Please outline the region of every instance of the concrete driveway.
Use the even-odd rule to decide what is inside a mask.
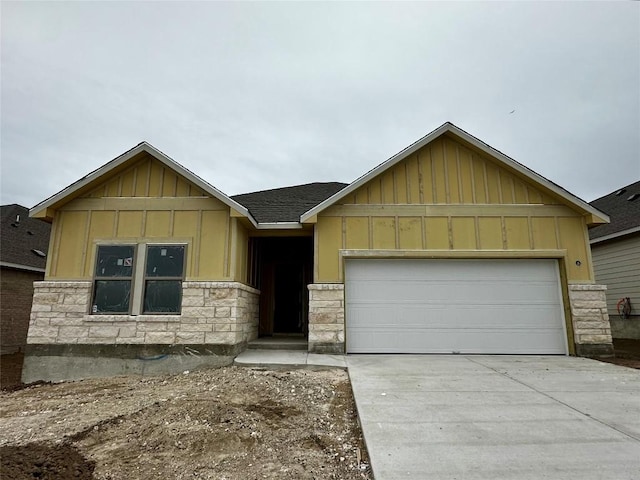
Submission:
[[[407,479],[492,479],[604,479],[609,480],[640,479],[640,371],[587,359],[567,357],[394,355],[351,355],[346,357],[358,411],[376,480]]]

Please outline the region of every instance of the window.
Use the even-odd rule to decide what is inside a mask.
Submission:
[[[133,260],[135,253],[135,246],[131,245],[98,246],[92,313],[129,313],[133,271]]]
[[[181,288],[184,266],[184,246],[154,246],[147,246],[147,253],[145,273],[144,313],[179,313],[181,301]]]
[[[141,245],[98,245],[92,309],[93,314],[171,314],[180,313],[182,282],[184,276],[185,252],[186,247],[182,245]]]

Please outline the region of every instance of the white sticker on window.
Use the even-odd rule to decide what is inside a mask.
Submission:
[[[132,258],[130,257],[124,259],[124,266],[128,267],[132,266]]]
[[[120,259],[117,259],[117,264],[118,266],[122,266],[124,262],[122,258],[118,258]]]
[[[167,250],[166,248],[162,248],[160,252],[161,256],[166,256],[167,254]]]
[[[92,307],[92,313],[97,313],[98,309],[97,305],[94,304]]]

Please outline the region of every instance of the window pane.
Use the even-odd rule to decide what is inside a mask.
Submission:
[[[151,280],[146,282],[144,300],[144,312],[159,313],[159,312],[176,313],[180,313],[181,297],[181,280]]]
[[[184,255],[185,246],[148,246],[147,252],[146,275],[152,277],[182,277],[183,273]]]
[[[98,246],[98,259],[97,264],[96,277],[131,277],[133,269],[134,246],[120,246],[112,245],[110,246]]]
[[[92,313],[128,313],[130,299],[131,281],[125,280],[99,280],[95,282],[95,289]]]

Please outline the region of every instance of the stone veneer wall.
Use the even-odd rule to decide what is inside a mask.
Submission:
[[[579,284],[569,284],[568,289],[576,348],[576,354],[580,356],[613,356],[613,349],[611,332],[605,294],[607,286],[601,285]]]
[[[91,300],[91,282],[73,282],[43,281],[34,283],[34,293],[27,344],[102,344],[123,345],[127,344],[158,345],[188,344],[193,345],[230,345],[241,344],[256,338],[258,334],[258,317],[259,291],[238,282],[183,282],[182,312],[178,315],[92,315],[88,313]]]
[[[344,284],[339,284],[308,284],[309,294],[309,320],[308,351],[318,353],[345,353],[345,339]]]

